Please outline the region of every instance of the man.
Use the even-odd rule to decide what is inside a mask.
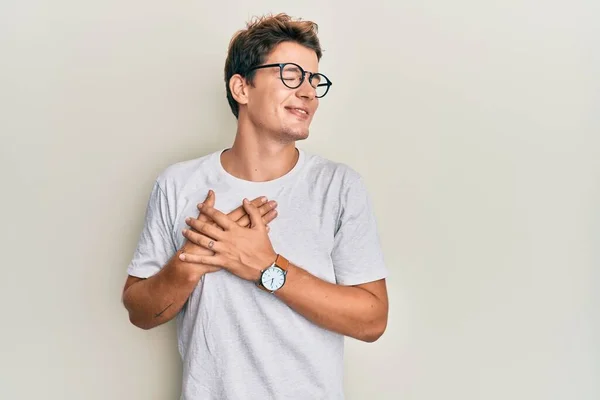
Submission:
[[[123,300],[133,324],[147,330],[177,317],[178,346],[183,362],[182,399],[343,399],[343,355],[344,335],[368,342],[376,341],[386,329],[388,309],[384,264],[374,216],[364,183],[358,173],[347,166],[296,149],[295,141],[306,139],[321,97],[330,89],[331,81],[318,70],[321,53],[316,24],[280,15],[256,19],[232,38],[225,67],[227,99],[238,122],[237,133],[231,148],[169,166],[155,181],[148,206],[145,225],[128,271]]]

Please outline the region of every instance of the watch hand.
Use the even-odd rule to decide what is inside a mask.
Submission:
[[[274,278],[272,278],[271,283],[272,286],[273,284]]]

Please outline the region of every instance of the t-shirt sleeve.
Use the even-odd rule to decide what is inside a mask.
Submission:
[[[349,186],[342,191],[340,202],[340,211],[338,224],[334,239],[332,258],[337,283],[343,285],[355,285],[375,281],[387,277],[387,272],[381,247],[376,220],[367,190],[362,179],[358,178]]]
[[[145,222],[132,259],[127,269],[128,274],[134,276],[141,278],[147,278],[159,272],[162,267],[166,264],[176,251],[175,243],[171,234],[173,225],[172,220],[169,215],[169,206],[167,197],[159,185],[157,180],[153,186],[147,206],[145,216]]]

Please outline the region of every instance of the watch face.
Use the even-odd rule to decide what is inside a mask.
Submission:
[[[262,275],[261,280],[262,285],[267,289],[271,291],[274,291],[282,287],[285,281],[285,275],[284,271],[280,268],[275,266],[272,266],[266,269]]]

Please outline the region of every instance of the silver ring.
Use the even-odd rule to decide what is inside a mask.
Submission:
[[[209,250],[210,248],[211,250],[214,245],[214,241],[212,239],[211,241],[209,241],[208,246]]]

